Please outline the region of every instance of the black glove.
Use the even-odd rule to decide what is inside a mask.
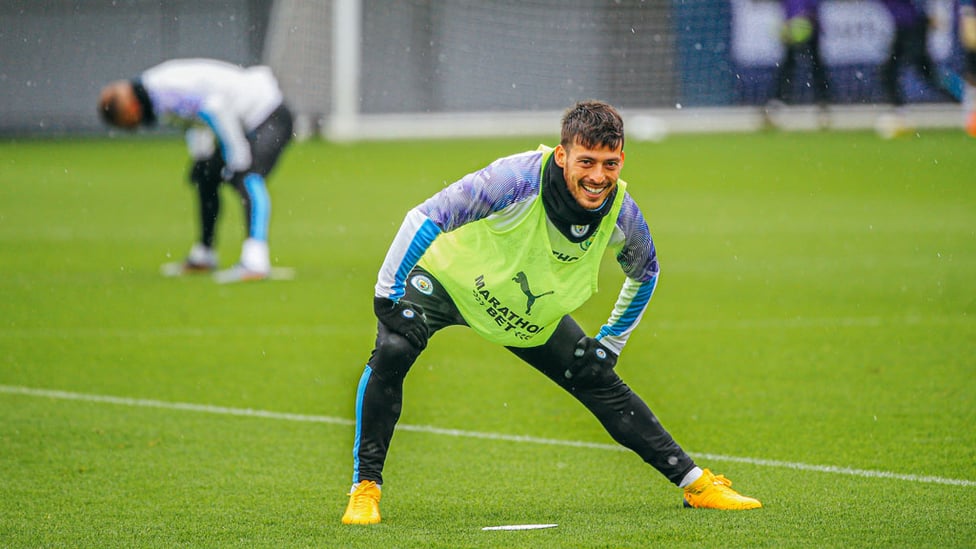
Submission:
[[[418,304],[402,299],[397,303],[385,297],[374,297],[374,311],[379,321],[392,331],[403,336],[412,344],[421,350],[425,348],[429,335],[429,330],[423,308]]]
[[[564,373],[565,377],[580,382],[594,375],[598,376],[613,369],[617,360],[617,355],[602,345],[596,339],[584,336],[577,342],[574,353],[574,361]]]

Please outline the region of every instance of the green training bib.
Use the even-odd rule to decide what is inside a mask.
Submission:
[[[507,346],[532,347],[544,344],[562,317],[580,307],[597,290],[600,264],[613,232],[625,193],[626,183],[618,179],[618,189],[611,211],[602,220],[596,232],[580,246],[578,254],[555,253],[551,244],[541,193],[535,198],[527,213],[513,225],[497,226],[490,217],[463,226],[453,231],[439,235],[419,263],[437,278],[449,293],[468,325],[487,340]],[[544,152],[542,170],[554,150],[547,147],[539,147]]]

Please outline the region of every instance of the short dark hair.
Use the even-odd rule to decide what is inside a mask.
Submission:
[[[614,107],[605,102],[597,100],[584,100],[577,103],[572,107],[565,111],[562,119],[561,140],[562,146],[567,148],[578,142],[583,146],[589,148],[601,146],[613,149],[624,144],[624,127],[622,118]]]

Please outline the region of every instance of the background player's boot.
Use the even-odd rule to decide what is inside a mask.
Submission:
[[[218,283],[228,283],[261,280],[269,278],[271,274],[270,256],[267,242],[248,237],[243,243],[240,261],[231,268],[215,273],[215,278]]]
[[[349,495],[350,499],[345,512],[341,520],[343,524],[359,524],[366,525],[379,523],[381,519],[379,508],[379,503],[381,496],[381,489],[374,481],[362,481],[354,485]]]
[[[217,266],[217,256],[215,251],[201,243],[195,243],[184,262],[184,270],[198,272],[207,272],[215,270]]]
[[[164,264],[161,268],[162,273],[166,276],[181,276],[185,275],[209,273],[217,269],[217,255],[215,251],[201,243],[195,243],[184,261]]]
[[[731,489],[731,481],[722,475],[713,475],[710,470],[704,469],[701,478],[684,488],[684,507],[730,510],[738,510],[753,509],[762,507],[761,502],[756,499],[742,495]]]
[[[250,269],[241,264],[236,264],[231,267],[214,273],[214,280],[218,283],[223,284],[241,282],[265,280],[270,277],[270,272],[266,271],[259,271]]]

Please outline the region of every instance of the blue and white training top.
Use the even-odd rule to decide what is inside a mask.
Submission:
[[[196,159],[206,158],[214,152],[214,138],[218,139],[227,167],[234,171],[245,171],[251,164],[251,153],[245,135],[266,120],[283,103],[283,95],[270,68],[265,66],[242,67],[226,62],[210,59],[175,59],[149,68],[140,75],[140,80],[148,95],[157,119],[161,121],[187,130],[186,138],[190,154]]]
[[[399,229],[379,271],[374,295],[398,300],[403,296],[407,276],[439,234],[454,230],[468,223],[492,216],[495,226],[516,222],[527,213],[532,202],[540,196],[542,151],[531,151],[498,159],[481,170],[468,174],[409,211]],[[618,251],[616,257],[626,277],[608,321],[600,329],[596,337],[609,349],[619,354],[645,312],[656,286],[659,270],[655,247],[644,216],[630,195],[625,193],[622,206],[609,247]],[[570,253],[575,244],[566,239],[550,221],[550,237],[554,254]]]

